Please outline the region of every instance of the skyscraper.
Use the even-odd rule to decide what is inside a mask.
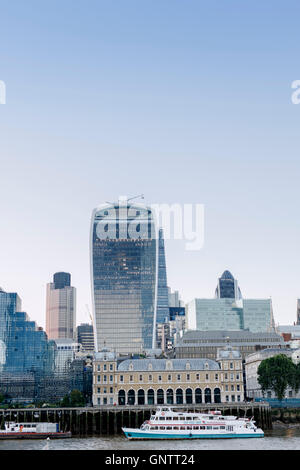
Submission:
[[[216,290],[216,298],[222,298],[241,299],[242,297],[240,289],[238,285],[237,281],[227,269],[226,272],[225,270],[220,278],[219,277],[218,284]]]
[[[52,283],[47,283],[46,306],[46,332],[49,339],[67,338],[71,339],[75,339],[76,333],[76,289],[71,286],[71,277],[69,273],[59,272],[54,274]]]
[[[163,230],[159,228],[158,253],[158,277],[157,300],[157,308],[156,323],[163,323],[169,321],[169,299],[167,281],[166,263],[165,254],[165,247],[164,243]]]
[[[35,322],[31,321],[26,313],[21,311],[21,300],[18,294],[4,292],[1,288],[0,293],[0,372],[14,374],[37,373],[48,373],[52,370],[54,353],[52,344],[47,339],[45,332],[37,326]]]
[[[216,297],[212,299],[197,298],[188,303],[186,308],[187,324],[187,329],[195,329],[204,331],[209,330],[248,330],[251,332],[270,332],[274,331],[274,321],[272,303],[271,298],[263,299],[243,299],[239,288],[237,282],[229,271],[225,271],[219,280],[216,292]]]
[[[144,350],[155,347],[155,332],[157,297],[158,247],[154,218],[151,208],[141,204],[130,204],[128,199],[121,199],[116,203],[104,204],[93,211],[91,225],[90,251],[91,257],[91,277],[94,321],[95,350],[100,351],[104,346],[119,354],[140,353]]]

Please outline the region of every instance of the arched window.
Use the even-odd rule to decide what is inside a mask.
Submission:
[[[145,394],[143,389],[139,389],[141,390],[138,390],[138,404],[141,405],[145,404]]]
[[[200,388],[197,388],[195,391],[195,403],[197,404],[202,403],[202,392]]]
[[[126,395],[124,390],[120,390],[118,394],[118,404],[121,405],[125,405],[126,399]]]
[[[177,389],[176,392],[176,404],[183,404],[183,390],[181,389]]]
[[[154,391],[153,389],[149,389],[147,393],[147,400],[148,404],[153,405],[154,403]]]
[[[128,405],[134,405],[135,403],[135,391],[132,389],[131,388],[128,392]]]
[[[208,388],[206,388],[204,393],[205,397],[205,403],[211,403],[211,390]]]
[[[157,404],[164,404],[164,390],[162,389],[158,389],[157,392]]]
[[[221,403],[221,392],[219,388],[215,388],[214,391],[214,402],[217,403]]]
[[[186,404],[192,404],[193,402],[193,393],[191,388],[187,388],[189,389],[186,389]]]
[[[166,393],[167,403],[168,404],[174,404],[174,396],[173,391],[172,389],[168,389]]]

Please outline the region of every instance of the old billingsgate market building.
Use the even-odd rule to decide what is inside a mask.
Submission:
[[[152,358],[140,359],[127,359],[121,360],[113,353],[105,348],[100,352],[96,353],[93,366],[93,405],[131,405],[188,404],[234,402],[244,401],[244,394],[242,360],[240,353],[228,346],[218,352],[217,360],[203,359],[156,359]]]

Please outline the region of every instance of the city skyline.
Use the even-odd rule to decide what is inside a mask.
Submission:
[[[300,296],[300,265],[298,251],[300,224],[297,214],[300,192],[299,183],[300,163],[298,145],[300,106],[292,103],[292,83],[300,77],[297,62],[298,16],[300,5],[294,0],[287,5],[276,0],[253,4],[189,1],[189,7],[177,0],[140,5],[136,0],[109,3],[91,0],[88,6],[67,0],[60,3],[16,0],[2,11],[1,43],[6,45],[1,53],[0,81],[6,84],[6,103],[0,105],[1,218],[0,285],[8,292],[18,292],[30,317],[45,329],[45,286],[53,272],[64,271],[72,273],[73,284],[77,287],[77,322],[87,321],[86,304],[91,308],[89,256],[89,227],[92,208],[103,201],[114,200],[121,194],[132,196],[143,192],[148,203],[199,203],[205,206],[205,236],[203,248],[197,252],[187,252],[182,241],[165,240],[168,284],[186,303],[197,297],[211,297],[217,279],[226,268],[238,278],[244,298],[272,298],[275,323],[290,324],[296,321],[297,301]]]

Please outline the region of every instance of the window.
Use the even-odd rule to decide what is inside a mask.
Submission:
[[[142,381],[143,380],[143,376],[141,375],[139,375],[139,380]]]
[[[103,366],[103,370],[106,371],[107,369],[107,365],[105,363]]]
[[[108,381],[107,380],[107,376],[105,374],[103,377],[104,382]]]
[[[101,392],[101,390],[99,386],[97,389],[97,393],[100,394]]]
[[[168,381],[171,381],[172,380],[172,376],[170,375],[168,375]]]
[[[218,374],[215,374],[215,380],[218,381]]]
[[[113,377],[114,376],[110,375],[110,382],[113,382]]]
[[[199,381],[200,379],[200,374],[196,374],[196,380]]]
[[[113,364],[110,364],[110,371],[113,371]]]
[[[101,368],[99,364],[98,363],[97,370],[100,371],[101,369]]]
[[[233,369],[233,363],[231,361],[230,365],[230,369]]]
[[[123,375],[120,375],[120,382],[123,382]]]
[[[186,379],[188,381],[190,381],[190,374],[187,374]]]
[[[113,387],[110,387],[110,393],[113,393]]]
[[[97,382],[100,382],[101,381],[101,377],[99,374],[97,377]]]
[[[161,382],[162,380],[162,376],[160,374],[158,377],[158,381]]]
[[[181,380],[181,376],[179,373],[177,376],[177,381],[180,381]]]
[[[152,375],[149,375],[148,379],[151,383],[152,379]]]
[[[130,380],[129,378],[130,382],[133,382],[133,375],[130,375]]]

